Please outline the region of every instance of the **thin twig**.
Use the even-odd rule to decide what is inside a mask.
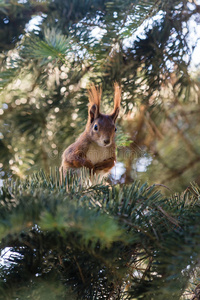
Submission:
[[[81,269],[79,264],[75,256],[73,256],[78,268],[81,278],[84,284],[85,284],[85,280]]]
[[[171,191],[172,193],[172,190],[170,188],[163,184],[154,184],[150,186],[145,190],[148,190],[153,187],[156,186],[161,186]]]
[[[157,206],[157,207],[163,214],[164,215],[167,217],[170,222],[179,227],[180,227],[179,222],[174,218],[167,213],[161,206]]]

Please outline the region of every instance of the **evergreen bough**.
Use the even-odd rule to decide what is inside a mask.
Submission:
[[[88,185],[86,170],[80,178],[69,172],[61,185],[57,169],[48,175],[41,171],[22,181],[6,180],[1,190],[0,197],[0,232],[2,256],[0,294],[0,299],[157,299],[180,299],[189,286],[191,279],[194,283],[194,272],[198,273],[200,224],[199,220],[200,210],[200,189],[196,184],[192,184],[182,195],[175,195],[169,198],[163,196],[156,185],[150,186],[136,181],[130,185],[112,185],[104,184]]]

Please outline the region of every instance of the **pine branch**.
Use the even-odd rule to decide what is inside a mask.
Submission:
[[[199,259],[193,256],[191,251],[198,251],[198,246],[196,233],[200,230],[198,217],[199,213],[199,187],[194,184],[182,197],[175,196],[169,199],[163,198],[162,194],[153,186],[149,187],[145,184],[141,185],[138,181],[131,185],[117,186],[97,185],[91,186],[87,185],[85,173],[79,177],[70,172],[62,183],[57,170],[48,176],[43,172],[37,173],[21,182],[7,181],[4,186],[0,195],[1,203],[0,212],[2,217],[0,229],[2,241],[1,248],[11,247],[11,251],[20,254],[21,258],[15,254],[12,259],[11,264],[16,263],[15,272],[21,265],[29,280],[26,267],[34,252],[37,258],[32,260],[33,273],[40,269],[41,279],[52,272],[64,277],[66,281],[78,287],[74,291],[80,299],[86,299],[88,291],[91,296],[99,293],[107,297],[111,293],[124,294],[122,287],[126,282],[126,275],[131,283],[124,296],[138,297],[142,295],[146,297],[153,296],[156,287],[158,299],[162,299],[168,287],[171,294],[172,289],[178,299],[187,283],[189,276],[182,271],[188,264],[195,269],[195,261]],[[101,271],[107,277],[107,281],[101,281]],[[11,275],[5,273],[4,275],[8,282]],[[141,291],[141,287],[145,284],[147,290]],[[99,284],[103,284],[103,290],[99,290]],[[188,238],[190,243],[188,248]]]
[[[64,36],[60,31],[54,28],[50,29],[47,28],[44,32],[44,40],[42,40],[38,37],[36,35],[34,36],[27,37],[24,45],[21,51],[21,55],[24,57],[30,57],[34,59],[43,59],[46,63],[51,61],[54,60],[60,61],[65,64],[67,54],[70,50],[70,42],[71,38],[69,37]]]

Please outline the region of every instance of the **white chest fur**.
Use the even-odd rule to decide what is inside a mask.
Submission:
[[[90,144],[89,148],[86,154],[87,159],[88,159],[94,164],[101,162],[112,157],[112,154],[111,147],[101,147],[96,144],[97,143],[94,143]]]

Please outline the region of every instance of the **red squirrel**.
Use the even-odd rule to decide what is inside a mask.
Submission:
[[[85,130],[74,143],[69,146],[63,153],[62,158],[61,168],[65,176],[67,169],[77,169],[83,167],[88,168],[92,173],[96,174],[102,178],[108,174],[111,169],[115,164],[116,159],[115,148],[115,134],[116,128],[115,124],[119,113],[120,108],[121,94],[121,89],[117,83],[115,83],[114,88],[114,108],[111,114],[104,114],[100,113],[100,105],[102,90],[96,88],[94,84],[90,86],[89,93],[89,97],[88,118]]]

